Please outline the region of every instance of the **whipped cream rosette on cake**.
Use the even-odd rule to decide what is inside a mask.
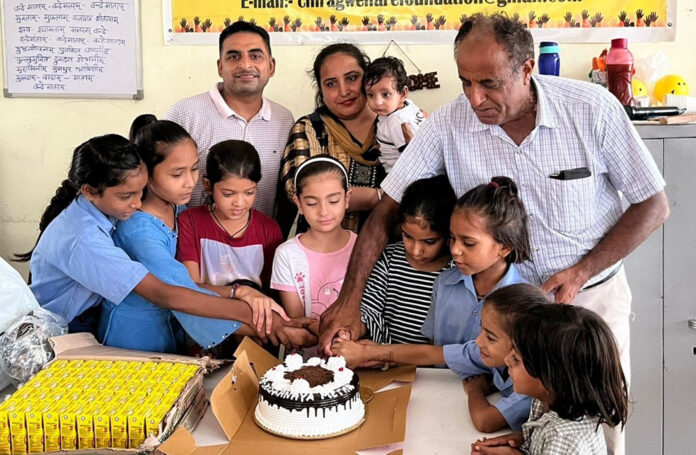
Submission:
[[[326,360],[315,357],[311,358],[305,363],[300,355],[292,354],[287,356],[284,363],[272,368],[266,372],[259,382],[259,401],[255,411],[255,420],[260,427],[274,434],[294,438],[324,438],[344,433],[358,427],[364,420],[365,408],[360,396],[358,376],[347,367],[343,357],[332,357]]]

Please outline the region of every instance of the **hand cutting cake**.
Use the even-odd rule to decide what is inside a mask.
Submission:
[[[364,421],[365,407],[360,397],[358,376],[347,367],[343,357],[332,357],[326,360],[314,357],[303,363],[302,355],[292,354],[286,357],[285,362],[267,371],[259,382],[259,401],[255,411],[255,420],[259,426],[272,433],[293,438],[320,438],[338,435],[358,427]]]

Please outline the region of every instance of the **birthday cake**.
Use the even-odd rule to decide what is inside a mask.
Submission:
[[[343,357],[333,357],[323,360],[317,357],[310,358],[305,364],[301,355],[292,354],[287,356],[284,363],[268,370],[259,381],[259,400],[255,412],[255,421],[262,428],[272,433],[293,438],[322,438],[342,434],[359,426],[364,421],[365,409],[360,396],[358,376],[347,367]]]

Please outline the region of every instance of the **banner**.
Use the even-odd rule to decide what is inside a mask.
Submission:
[[[676,24],[676,0],[387,0],[164,0],[165,42],[176,44],[207,44],[216,42],[217,34],[228,24],[240,19],[254,22],[268,31],[274,44],[325,44],[338,39],[368,44],[386,43],[392,40],[405,44],[451,43],[463,20],[475,13],[504,13],[529,28],[536,40],[552,40],[560,42],[606,42],[615,37],[625,37],[632,41],[659,41],[674,40]]]

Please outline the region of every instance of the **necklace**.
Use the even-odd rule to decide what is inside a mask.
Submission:
[[[249,211],[248,218],[243,227],[231,234],[220,221],[216,215],[215,210],[213,205],[210,206],[210,212],[217,224],[229,235],[233,238],[242,232],[249,226],[251,217],[251,211]]]

